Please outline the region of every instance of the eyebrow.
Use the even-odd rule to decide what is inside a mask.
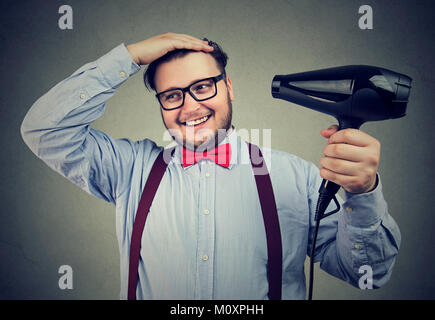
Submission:
[[[212,76],[208,76],[210,77],[200,78],[199,78],[190,82],[187,86],[183,87],[177,87],[173,86],[159,92],[164,92],[166,91],[178,89],[182,89],[186,88],[199,81],[202,80],[214,77]]]

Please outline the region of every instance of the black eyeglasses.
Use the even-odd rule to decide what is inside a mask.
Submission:
[[[224,78],[224,73],[217,76],[199,80],[184,88],[180,88],[170,89],[156,94],[157,99],[158,99],[161,106],[164,110],[173,110],[181,107],[184,103],[185,97],[185,93],[187,92],[197,101],[202,101],[210,99],[217,95],[217,88],[216,83]]]

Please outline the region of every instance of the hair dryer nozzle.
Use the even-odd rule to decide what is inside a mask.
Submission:
[[[278,94],[280,93],[281,82],[280,78],[283,77],[278,75],[274,77],[272,83],[272,96],[275,98],[280,98],[282,97]]]

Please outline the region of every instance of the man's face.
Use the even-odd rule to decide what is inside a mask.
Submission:
[[[232,107],[231,103],[234,99],[231,81],[227,76],[227,83],[223,80],[216,82],[217,92],[216,96],[208,100],[202,101],[197,101],[186,91],[185,98],[183,106],[177,109],[171,110],[165,110],[161,108],[162,118],[165,126],[177,142],[192,150],[209,148],[218,144],[224,137],[223,130],[227,130],[231,127]],[[157,92],[161,92],[173,88],[184,88],[197,81],[202,79],[216,76],[221,73],[214,58],[210,55],[202,52],[192,52],[180,58],[176,58],[170,61],[159,65],[155,74],[155,83]],[[203,117],[209,118],[207,120],[196,125],[187,125],[186,122],[201,119],[207,119]]]

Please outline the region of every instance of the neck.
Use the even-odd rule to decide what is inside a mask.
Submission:
[[[197,152],[202,152],[204,151],[213,149],[224,141],[226,137],[228,137],[233,131],[234,127],[232,124],[229,129],[225,130],[223,129],[219,129],[217,135],[212,139],[198,146],[195,146],[187,145],[185,141],[183,144],[183,148],[191,150]],[[225,131],[225,135],[224,132],[222,131]]]

